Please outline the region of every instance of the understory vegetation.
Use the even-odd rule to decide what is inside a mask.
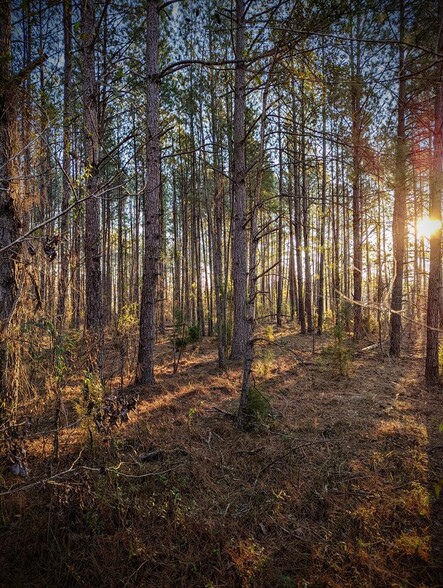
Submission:
[[[417,373],[422,357],[412,333],[408,335],[409,355],[398,362],[382,356],[377,345],[358,349],[347,335],[332,328],[316,341],[317,353],[312,355],[312,337],[296,335],[290,327],[273,330],[274,348],[264,344],[257,348],[257,367],[249,403],[250,425],[247,432],[239,432],[234,423],[242,367],[232,362],[224,372],[216,367],[216,341],[202,339],[184,350],[179,371],[172,373],[172,333],[158,342],[159,375],[156,386],[128,386],[126,370],[120,387],[118,336],[107,339],[107,381],[100,391],[81,367],[87,363],[81,338],[71,335],[62,341],[64,362],[57,374],[39,373],[38,384],[47,387],[45,396],[31,391],[22,412],[31,416],[17,427],[15,442],[29,475],[21,480],[5,467],[1,471],[1,586],[184,586],[188,587],[411,586],[439,586],[443,540],[441,499],[434,488],[443,477],[441,423],[443,411],[439,392],[429,394]],[[298,352],[298,363],[286,349]],[[34,359],[43,351],[35,348]]]

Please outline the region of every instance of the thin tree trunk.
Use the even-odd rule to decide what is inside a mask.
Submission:
[[[262,183],[265,151],[265,141],[266,117],[269,91],[273,70],[276,62],[274,57],[263,93],[262,104],[259,151],[257,166],[257,181],[253,196],[251,205],[250,226],[249,253],[250,268],[248,278],[248,292],[246,321],[247,331],[247,339],[243,364],[242,384],[238,411],[237,414],[237,426],[241,431],[245,428],[247,416],[247,411],[250,389],[250,380],[254,356],[254,335],[256,302],[257,268],[258,264],[257,255],[257,249],[259,234],[257,223],[258,209]]]
[[[336,177],[335,188],[335,205],[332,201],[332,219],[333,241],[333,280],[335,319],[336,326],[340,324],[341,316],[341,303],[340,290],[341,286],[340,281],[340,214],[339,201],[340,187],[339,164],[339,155],[338,146],[337,144],[336,159],[336,166],[335,173]]]
[[[135,193],[135,239],[133,255],[134,257],[134,275],[133,286],[132,301],[138,303],[139,301],[140,266],[140,201],[138,175],[138,151],[136,138],[134,134],[133,144],[134,154],[134,171]],[[135,115],[134,114],[133,128],[135,132],[136,126]]]
[[[172,209],[173,231],[173,265],[174,269],[173,278],[173,323],[177,326],[182,322],[181,311],[181,271],[180,273],[181,257],[179,251],[179,225],[177,199],[176,174],[173,171],[172,182]]]
[[[166,331],[165,302],[167,297],[166,278],[166,266],[164,262],[166,255],[166,231],[164,219],[165,219],[164,208],[164,199],[162,187],[161,174],[160,172],[160,222],[161,240],[160,249],[161,251],[159,263],[158,294],[157,293],[158,309],[158,334],[165,335]]]
[[[405,106],[406,90],[405,67],[405,51],[402,42],[405,32],[404,1],[400,0],[400,33],[399,56],[399,82],[398,105],[396,158],[396,178],[394,196],[393,233],[394,279],[392,288],[390,330],[390,355],[399,357],[401,348],[401,329],[402,325],[401,316],[403,297],[403,282],[406,232],[406,167],[407,149],[405,131]]]
[[[279,203],[278,210],[279,214],[278,218],[277,253],[278,270],[277,279],[276,316],[276,323],[278,327],[282,327],[282,312],[283,290],[283,153],[281,133],[281,108],[279,104],[278,115],[278,147],[279,151],[278,155],[279,165]]]
[[[216,112],[216,107],[217,103],[215,85],[211,83],[211,117],[213,148],[214,188],[214,195],[213,199],[214,205],[213,269],[217,325],[218,366],[223,369],[225,365],[226,333],[226,309],[224,287],[223,264],[223,229],[224,201],[222,179],[221,172],[220,141],[218,129],[218,120]]]
[[[354,55],[352,55],[352,79],[351,90],[352,112],[352,144],[353,148],[352,159],[352,206],[353,216],[352,223],[353,245],[353,283],[354,287],[353,294],[354,308],[353,312],[354,318],[354,340],[357,341],[363,337],[364,331],[362,311],[362,239],[361,218],[362,202],[361,179],[361,146],[360,148],[362,126],[361,119],[361,82],[360,47],[360,41],[356,40],[356,55],[354,64]],[[356,36],[358,39],[360,32],[360,15],[357,13],[357,25]],[[350,45],[353,54],[353,40]]]
[[[291,174],[289,177],[288,194],[289,192],[288,203],[289,229],[289,266],[288,275],[289,283],[288,287],[289,291],[290,317],[290,321],[293,322],[295,317],[297,300],[296,288],[295,267],[294,235],[293,206],[293,188],[291,182]]]
[[[200,204],[198,201],[194,206],[193,231],[195,238],[193,242],[195,249],[194,256],[195,254],[195,265],[196,287],[196,300],[197,322],[199,336],[204,337],[205,333],[205,328],[203,304],[202,279],[201,270],[201,244],[200,219],[201,215],[200,210]]]
[[[309,244],[309,198],[307,182],[306,136],[306,100],[304,88],[304,80],[301,80],[301,158],[302,172],[301,176],[302,200],[303,234],[304,258],[305,286],[304,300],[306,312],[307,332],[312,334],[313,330],[312,303],[312,287],[310,249]]]
[[[71,0],[63,0],[64,55],[63,92],[63,153],[62,200],[61,207],[63,211],[68,207],[69,203],[71,187],[70,184],[71,173],[70,166],[70,153],[71,143],[70,132],[72,81],[72,60],[71,49],[72,27]],[[61,241],[60,252],[60,272],[58,290],[57,323],[59,329],[63,330],[65,325],[66,311],[66,303],[69,275],[69,255],[67,246],[69,229],[69,216],[66,214],[61,217],[60,226]]]
[[[321,191],[320,243],[319,275],[318,282],[317,313],[317,334],[321,335],[323,330],[324,310],[324,279],[325,251],[325,231],[326,209],[326,192],[327,188],[326,183],[326,93],[323,89],[322,104],[322,168]],[[324,51],[324,43],[322,49],[322,65],[323,75],[325,74]]]
[[[203,117],[202,108],[200,108],[200,131],[202,144],[203,164],[201,172],[206,213],[207,225],[206,238],[203,238],[202,247],[203,262],[205,281],[205,295],[207,307],[208,325],[207,333],[209,338],[213,336],[213,329],[214,323],[213,318],[213,279],[209,277],[214,275],[213,269],[214,261],[214,235],[213,216],[211,202],[208,185],[208,174],[207,157],[204,134]],[[201,235],[205,236],[204,225],[204,220],[202,216],[200,226]]]
[[[302,255],[301,232],[301,200],[300,189],[299,166],[299,156],[296,120],[295,93],[295,80],[293,77],[292,88],[292,98],[293,138],[294,198],[294,222],[295,244],[295,250],[297,274],[297,312],[301,334],[306,334],[306,325],[305,308],[303,294],[303,276]]]
[[[123,211],[124,203],[122,189],[118,187],[117,198],[118,196],[117,209],[117,295],[117,312],[120,317],[124,306],[126,302],[126,284],[124,266],[124,238],[123,234],[124,230],[123,221]],[[120,172],[117,176],[118,183],[121,183],[122,178]]]

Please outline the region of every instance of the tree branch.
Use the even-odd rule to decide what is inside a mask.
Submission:
[[[48,57],[46,54],[42,53],[41,55],[28,64],[19,72],[14,76],[14,80],[18,86],[32,73],[35,68],[42,64],[46,61]]]

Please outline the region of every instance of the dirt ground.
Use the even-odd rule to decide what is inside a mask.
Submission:
[[[426,390],[423,379],[423,351],[421,341],[411,333],[405,340],[403,357],[399,361],[383,357],[377,345],[364,349],[338,349],[331,334],[316,339],[316,354],[312,354],[312,339],[285,328],[274,331],[274,344],[259,344],[254,371],[255,421],[249,432],[238,432],[233,419],[239,396],[241,365],[230,363],[224,372],[216,367],[216,341],[207,339],[184,350],[177,374],[172,374],[172,348],[167,337],[158,348],[157,385],[124,389],[120,394],[139,399],[128,420],[110,432],[98,431],[89,414],[74,410],[81,388],[73,386],[65,395],[57,460],[54,456],[54,435],[51,431],[53,398],[39,404],[41,416],[26,443],[30,476],[21,480],[5,466],[1,473],[0,586],[195,587],[208,588],[249,587],[443,587],[443,493],[438,494],[443,474],[443,407],[441,390]]]

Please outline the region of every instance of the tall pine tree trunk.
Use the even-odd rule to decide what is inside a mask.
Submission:
[[[248,332],[246,314],[247,266],[246,211],[247,200],[246,191],[245,123],[246,95],[246,67],[244,59],[245,47],[245,9],[243,0],[236,0],[235,78],[234,99],[233,178],[233,227],[232,250],[232,276],[234,296],[234,320],[231,359],[239,359],[243,357],[246,347]]]
[[[294,223],[295,245],[295,251],[297,275],[297,312],[301,334],[306,334],[306,326],[305,307],[303,295],[303,277],[302,254],[301,231],[301,203],[299,169],[300,169],[299,160],[298,138],[297,134],[296,113],[295,78],[292,79],[292,94],[293,144],[293,160],[294,192]]]
[[[257,160],[257,181],[253,196],[251,205],[249,251],[249,258],[250,266],[248,278],[248,294],[246,312],[247,339],[243,361],[242,384],[237,419],[237,425],[239,429],[243,430],[247,424],[247,412],[250,389],[250,381],[254,356],[254,347],[255,315],[257,292],[257,268],[259,264],[257,258],[257,249],[259,237],[259,230],[257,222],[265,158],[266,115],[268,107],[268,98],[273,71],[276,63],[275,57],[268,74],[268,78],[263,91],[261,116],[259,152]]]
[[[17,214],[14,202],[12,180],[13,175],[12,151],[12,141],[14,136],[15,116],[15,103],[14,88],[11,82],[10,64],[11,48],[11,3],[3,0],[0,4],[0,249],[9,245],[17,238],[18,231]],[[0,423],[7,421],[14,406],[14,394],[9,371],[10,366],[9,347],[7,339],[7,333],[14,307],[17,292],[15,274],[15,267],[17,252],[16,248],[11,248],[0,254]]]
[[[439,333],[440,319],[439,314],[441,294],[441,254],[442,234],[441,227],[430,236],[430,259],[427,312],[427,331],[425,375],[427,385],[436,385],[440,383],[438,358],[439,352]],[[443,159],[443,64],[440,62],[435,101],[435,120],[433,132],[433,147],[430,174],[430,218],[441,221],[441,196],[443,185],[442,169]],[[443,0],[439,0],[439,19],[440,25],[437,52],[443,53]]]
[[[322,98],[322,168],[321,191],[321,206],[320,229],[320,248],[319,271],[318,285],[317,308],[317,334],[322,335],[325,305],[325,298],[324,294],[325,288],[325,279],[324,275],[325,259],[325,232],[326,210],[326,192],[327,188],[326,181],[326,93],[324,88]],[[322,65],[323,75],[325,74],[324,51],[324,43],[322,49]]]
[[[288,283],[290,311],[290,321],[293,322],[295,317],[297,300],[296,291],[295,255],[294,246],[294,232],[293,209],[293,190],[291,180],[292,176],[289,174],[288,193],[288,206],[289,228],[289,260],[288,277],[289,285]]]
[[[72,79],[72,60],[71,49],[72,27],[71,0],[63,0],[64,53],[63,92],[63,160],[62,164],[63,168],[62,185],[62,210],[66,210],[69,204],[69,200],[71,188],[70,183],[71,174],[70,171],[70,156],[71,142],[70,138]],[[67,244],[69,228],[69,216],[66,214],[62,216],[60,224],[61,241],[60,254],[60,272],[58,288],[57,325],[60,330],[64,329],[66,314],[66,302],[69,272],[69,254]]]
[[[98,88],[95,73],[95,0],[83,0],[81,16],[82,53],[83,100],[84,122],[84,144],[86,164],[86,192],[89,198],[86,202],[84,243],[86,290],[86,326],[90,345],[89,354],[90,367],[92,371],[98,370],[101,374],[103,367],[103,313],[100,238],[100,203],[97,197],[98,182],[99,146],[98,107]]]
[[[210,86],[211,94],[211,121],[213,149],[214,188],[213,205],[213,268],[217,329],[218,367],[225,368],[226,328],[226,311],[224,285],[223,258],[223,231],[224,199],[221,170],[221,164],[220,147],[221,142],[219,130],[219,121],[217,115],[217,105],[219,104],[216,97],[216,86],[212,77]]]
[[[353,54],[351,66],[353,70],[352,75],[351,93],[352,109],[352,207],[353,214],[352,221],[353,247],[353,284],[354,288],[353,292],[354,310],[354,340],[357,341],[362,338],[364,331],[362,309],[362,235],[361,220],[362,208],[361,177],[361,149],[360,145],[361,139],[361,75],[360,52],[360,41],[356,40],[356,49],[355,64]],[[360,15],[357,13],[357,27],[356,36],[359,37],[360,31]],[[352,54],[354,41],[351,41]]]
[[[399,56],[399,83],[398,106],[396,159],[396,178],[394,194],[393,231],[394,279],[392,290],[390,329],[390,355],[399,357],[401,344],[401,316],[403,293],[403,283],[405,248],[406,228],[406,158],[405,113],[406,84],[405,73],[405,51],[402,43],[404,36],[404,1],[400,0],[400,33]]]
[[[307,332],[312,333],[314,329],[312,311],[312,288],[311,265],[311,259],[309,243],[309,229],[310,217],[309,212],[310,206],[308,190],[306,142],[306,98],[304,88],[304,79],[301,82],[301,154],[300,152],[302,170],[301,171],[302,208],[303,235],[305,284],[304,303],[306,312]]]
[[[283,153],[282,140],[281,117],[281,108],[279,103],[278,116],[278,149],[279,171],[279,206],[277,246],[277,260],[278,264],[277,283],[276,314],[276,323],[278,327],[282,326],[283,287]]]
[[[160,154],[159,119],[159,90],[158,67],[159,32],[159,12],[160,6],[158,0],[147,0],[147,29],[146,62],[147,67],[146,108],[147,139],[146,156],[146,187],[144,197],[145,246],[144,251],[142,292],[140,310],[140,322],[138,356],[135,381],[138,384],[154,383],[154,360],[156,301],[157,286],[159,271],[159,262],[161,250],[161,229]]]

